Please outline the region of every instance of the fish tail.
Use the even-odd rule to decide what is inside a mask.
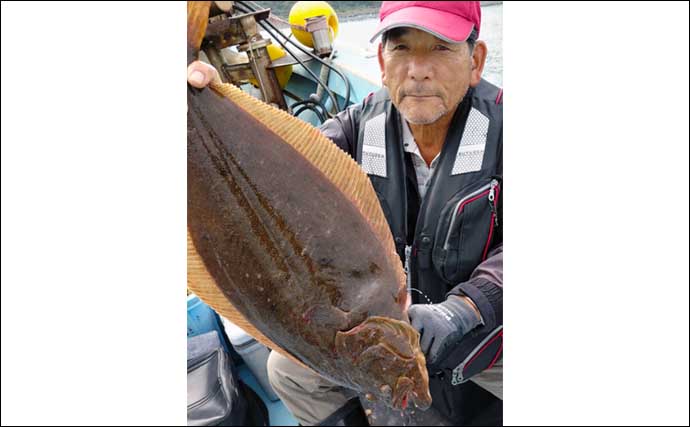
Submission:
[[[211,3],[210,1],[187,1],[187,15],[188,19],[187,24],[187,64],[197,60],[202,41],[206,31]]]

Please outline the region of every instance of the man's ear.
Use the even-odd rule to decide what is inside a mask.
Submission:
[[[383,47],[382,43],[379,43],[378,48],[378,60],[380,68],[382,84],[385,86],[386,84],[385,73],[385,69],[383,57]]]
[[[481,78],[487,55],[487,48],[486,44],[482,41],[477,41],[474,47],[473,53],[471,58],[472,64],[470,84],[471,87],[475,87],[480,83]]]

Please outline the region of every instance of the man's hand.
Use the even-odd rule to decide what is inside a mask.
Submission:
[[[432,365],[444,360],[463,336],[481,323],[481,316],[472,302],[467,297],[450,296],[445,302],[437,304],[414,304],[410,307],[408,312],[412,326],[420,333],[421,337],[420,341],[421,347],[427,358],[427,364]]]
[[[221,83],[221,81],[217,71],[213,66],[197,60],[189,64],[187,72],[188,76],[188,83],[194,87],[201,89],[205,87],[212,82],[217,83]]]

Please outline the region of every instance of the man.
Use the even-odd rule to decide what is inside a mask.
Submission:
[[[458,425],[502,425],[502,213],[501,198],[502,168],[502,91],[481,79],[488,48],[478,39],[481,21],[480,2],[382,2],[380,22],[373,39],[382,34],[378,55],[384,88],[323,124],[322,132],[353,157],[369,175],[390,226],[399,256],[406,266],[409,286],[414,290],[409,314],[412,325],[420,332],[422,349],[427,357],[433,405],[445,418]],[[317,424],[344,406],[354,394],[273,352],[268,362],[269,378],[277,394],[303,426]],[[201,87],[215,77],[213,71],[194,63],[187,71],[190,84]]]

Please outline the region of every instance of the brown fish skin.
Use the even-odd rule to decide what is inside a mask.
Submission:
[[[246,319],[273,342],[325,377],[356,390],[371,393],[395,407],[404,407],[408,394],[419,407],[427,407],[431,401],[424,358],[419,348],[419,335],[409,324],[403,308],[404,300],[396,269],[400,268],[398,260],[390,256],[373,232],[370,224],[353,203],[318,169],[300,153],[240,107],[210,88],[199,90],[188,86],[188,228],[197,251],[221,291]],[[198,28],[189,23],[188,62],[195,59],[200,42]],[[201,19],[200,5],[188,6],[188,18]]]

